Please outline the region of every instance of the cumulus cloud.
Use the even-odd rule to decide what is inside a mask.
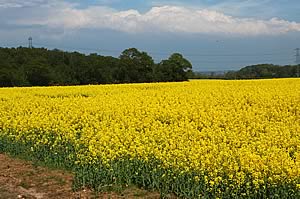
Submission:
[[[108,29],[131,33],[156,32],[194,33],[208,33],[238,35],[252,36],[261,35],[275,35],[284,34],[290,32],[300,32],[300,23],[293,22],[275,18],[267,20],[262,20],[251,18],[241,18],[230,16],[218,11],[203,9],[193,9],[180,6],[166,6],[154,7],[145,13],[141,13],[136,10],[132,10],[118,11],[111,8],[99,6],[93,6],[86,8],[79,8],[72,4],[57,2],[56,6],[44,8],[40,8],[37,14],[27,17],[14,18],[13,23],[21,25],[41,25],[49,28],[69,30],[73,31],[84,28],[93,29]],[[31,3],[43,2],[43,0],[30,0]],[[14,0],[15,4],[23,2],[23,1]],[[0,0],[0,6],[2,5]]]

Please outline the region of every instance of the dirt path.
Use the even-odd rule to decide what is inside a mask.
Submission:
[[[83,190],[79,192],[73,192],[71,187],[73,178],[72,174],[63,171],[53,170],[38,166],[34,166],[29,162],[17,159],[11,158],[6,155],[0,154],[0,199],[76,199],[105,198],[155,198],[159,198],[159,193],[153,193],[143,190],[133,188],[126,190],[121,193],[103,193],[97,196],[89,190]]]

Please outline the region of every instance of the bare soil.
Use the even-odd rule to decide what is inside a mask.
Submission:
[[[152,192],[136,188],[129,188],[119,192],[103,193],[98,194],[86,189],[76,192],[72,192],[72,185],[73,175],[67,171],[55,170],[34,165],[30,162],[13,158],[3,154],[0,154],[0,199],[79,199],[102,198],[145,198],[152,199],[160,198],[160,193]]]

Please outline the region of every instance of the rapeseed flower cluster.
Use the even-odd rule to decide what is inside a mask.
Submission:
[[[195,192],[190,195],[181,188],[174,188],[169,184],[164,192],[170,191],[184,197],[201,197],[213,192],[212,197],[226,197],[223,193],[238,189],[237,195],[243,196],[255,193],[264,195],[269,192],[268,187],[289,187],[298,197],[300,180],[300,79],[276,79],[272,80],[249,80],[233,81],[211,80],[195,80],[190,82],[88,86],[29,88],[0,88],[0,150],[12,152],[12,148],[5,145],[1,146],[1,141],[9,140],[8,144],[19,143],[23,146],[28,146],[33,154],[42,153],[47,159],[66,152],[65,158],[74,162],[74,167],[93,167],[96,174],[87,177],[98,179],[95,175],[102,172],[96,168],[101,164],[111,176],[111,179],[123,178],[118,170],[128,163],[135,171],[129,177],[133,183],[143,178],[143,185],[161,189],[163,183],[185,183],[190,185],[185,188]],[[114,166],[123,161],[122,167]],[[152,184],[157,179],[159,185]],[[180,182],[181,176],[185,176],[184,180]],[[91,186],[97,180],[89,182]],[[283,197],[280,191],[279,196]]]

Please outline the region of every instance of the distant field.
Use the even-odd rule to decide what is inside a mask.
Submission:
[[[74,185],[75,189],[84,186],[100,191],[114,185],[137,186],[160,191],[162,197],[172,193],[180,197],[191,198],[300,198],[300,79],[274,79],[272,80],[246,80],[240,81],[196,80],[180,83],[165,83],[64,87],[4,88],[0,89],[0,151],[43,162],[49,165],[71,169],[76,175]]]

